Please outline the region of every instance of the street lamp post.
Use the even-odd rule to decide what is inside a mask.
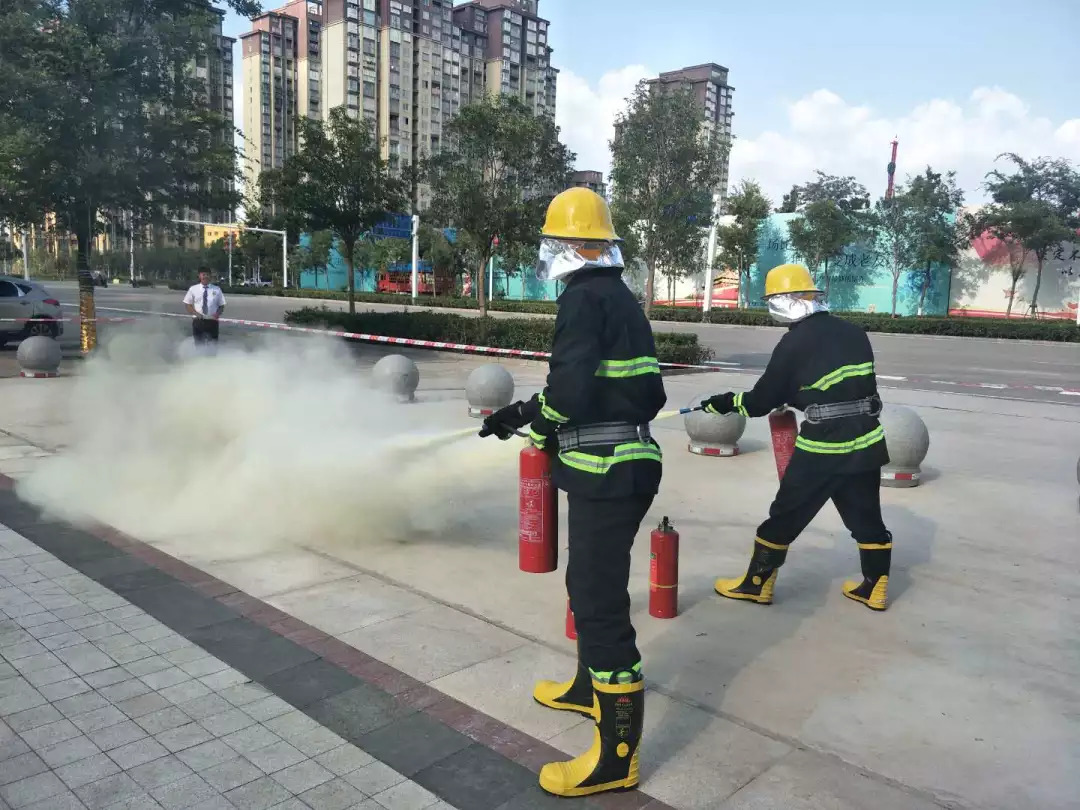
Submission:
[[[414,303],[416,302],[418,295],[418,277],[419,249],[418,238],[420,219],[419,215],[413,215],[412,220],[412,244],[411,287],[411,296]]]

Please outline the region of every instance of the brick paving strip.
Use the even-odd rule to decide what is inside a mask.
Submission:
[[[108,526],[85,530],[48,520],[14,494],[14,480],[0,474],[0,523],[41,549],[23,574],[0,558],[0,594],[0,609],[10,620],[0,623],[0,651],[13,665],[0,663],[0,712],[11,726],[0,728],[0,807],[64,810],[69,807],[215,810],[219,808],[345,810],[351,808],[509,810],[577,807],[586,810],[672,810],[641,790],[566,801],[542,793],[535,780],[542,764],[566,757],[563,752],[476,710],[204,572]],[[29,602],[48,631],[21,624]],[[84,604],[66,589],[107,594]]]

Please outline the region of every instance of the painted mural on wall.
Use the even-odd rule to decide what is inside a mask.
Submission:
[[[987,235],[973,241],[961,255],[960,265],[952,272],[938,265],[929,268],[903,268],[900,273],[897,294],[897,315],[918,315],[920,302],[925,315],[963,314],[998,317],[1006,315],[1011,280],[1009,251],[997,240]],[[888,253],[871,245],[851,245],[829,265],[829,303],[833,310],[886,313],[892,312],[893,272]],[[1076,318],[1080,283],[1080,239],[1053,252],[1044,265],[1038,298],[1038,313],[1040,317]],[[788,224],[800,214],[772,214],[763,224],[759,242],[758,260],[752,269],[747,298],[751,307],[764,307],[764,280],[769,270],[781,264],[801,261],[791,247]],[[1014,316],[1022,316],[1029,310],[1036,283],[1036,262],[1030,255],[1017,287],[1012,310]],[[732,279],[736,278],[732,268],[716,268],[713,286],[713,307],[737,307]],[[703,297],[704,272],[676,283],[674,304],[693,304]],[[824,290],[824,268],[812,268],[816,283]],[[721,217],[720,224],[730,224],[732,217]]]

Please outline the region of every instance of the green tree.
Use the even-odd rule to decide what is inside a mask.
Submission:
[[[742,182],[728,199],[727,212],[735,218],[731,224],[719,226],[718,230],[719,254],[717,263],[735,268],[739,275],[739,297],[740,307],[748,306],[750,277],[751,270],[757,260],[761,227],[769,215],[772,202],[766,197],[758,183],[749,180]],[[706,290],[706,296],[712,292]]]
[[[442,283],[455,277],[465,269],[465,261],[460,248],[449,240],[442,230],[425,223],[421,223],[418,239],[418,245],[421,258],[431,263],[434,284],[432,291],[433,297],[437,296]]]
[[[302,222],[306,231],[330,230],[341,243],[346,266],[349,312],[355,314],[355,284],[354,263],[357,243],[390,214],[404,209],[406,205],[406,181],[392,172],[388,162],[383,160],[370,123],[365,119],[351,119],[343,106],[331,110],[327,122],[303,117],[298,118],[299,150],[287,159],[273,188],[277,204],[289,217]]]
[[[822,269],[824,279],[824,295],[828,298],[831,283],[830,262],[841,255],[845,247],[869,235],[870,219],[863,214],[869,206],[869,196],[863,186],[850,177],[837,177],[817,171],[817,179],[792,190],[793,200],[797,202],[797,210],[803,216],[788,223],[789,234],[794,252],[806,262],[811,270]]]
[[[869,222],[869,228],[874,237],[875,248],[884,253],[888,259],[892,278],[891,315],[896,316],[899,283],[903,270],[913,265],[917,258],[917,226],[912,203],[903,188],[897,186],[891,198],[883,197],[875,202]]]
[[[445,128],[446,140],[454,145],[424,162],[423,173],[433,190],[431,213],[435,220],[458,229],[459,237],[472,248],[481,315],[486,315],[485,277],[487,265],[495,249],[495,238],[509,243],[537,241],[547,205],[554,196],[569,185],[574,156],[559,140],[559,129],[549,116],[537,116],[518,98],[502,94],[465,106]]]
[[[1010,246],[1010,260],[1013,278],[1008,311],[1010,315],[1017,284],[1024,274],[1024,260],[1029,254],[1035,257],[1037,276],[1028,311],[1033,316],[1037,315],[1037,303],[1046,257],[1064,242],[1073,239],[1080,224],[1080,174],[1064,159],[1039,158],[1029,161],[1013,153],[1007,153],[998,157],[1006,157],[1016,168],[1010,175],[997,170],[988,173],[985,187],[994,201],[974,217],[971,226],[974,236],[988,232]],[[1012,261],[1013,249],[1019,252],[1020,261]]]
[[[943,174],[935,172],[928,166],[924,173],[909,179],[906,195],[915,224],[914,266],[918,268],[919,316],[924,314],[926,297],[932,278],[932,270],[935,265],[945,267],[951,275],[960,262],[960,255],[968,240],[958,213],[963,203],[963,192],[957,187],[955,171]]]
[[[102,228],[102,213],[132,212],[139,224],[166,223],[183,210],[231,210],[238,201],[233,185],[237,177],[231,120],[210,111],[203,100],[209,84],[194,69],[220,44],[214,41],[215,17],[210,4],[188,0],[8,0],[0,9],[0,87],[4,87],[4,102],[0,106],[0,219],[41,223],[48,213],[77,236],[83,351],[96,347],[91,259],[94,235]],[[252,16],[259,6],[247,0],[228,0],[243,15]]]
[[[645,82],[640,82],[627,107],[616,119],[615,136],[611,143],[614,202],[626,229],[634,232],[641,257],[648,269],[644,307],[649,314],[655,295],[655,275],[658,267],[685,268],[700,260],[705,236],[713,221],[713,196],[719,184],[723,159],[731,147],[728,139],[704,131],[699,108],[693,94],[685,90],[657,91]]]

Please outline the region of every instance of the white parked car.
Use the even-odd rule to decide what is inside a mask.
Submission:
[[[46,335],[56,338],[63,334],[62,308],[59,301],[41,284],[18,277],[0,275],[0,347],[8,342],[21,340],[34,335]]]

